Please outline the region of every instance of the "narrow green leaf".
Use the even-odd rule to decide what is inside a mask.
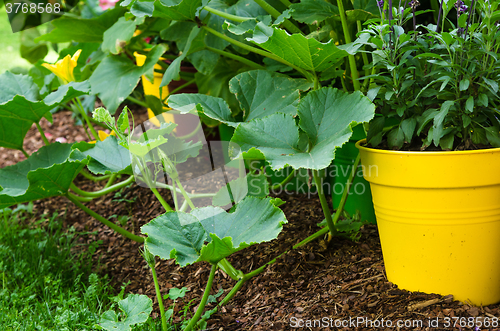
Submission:
[[[387,140],[389,148],[394,149],[400,149],[402,146],[404,142],[404,133],[400,126],[399,126],[395,128],[394,128],[388,132],[387,136]]]
[[[498,83],[495,81],[488,79],[484,77],[482,77],[485,82],[490,86],[495,93],[498,93]]]
[[[416,119],[412,117],[404,120],[401,123],[401,128],[403,132],[405,141],[409,143],[412,139],[417,123]]]
[[[446,100],[442,105],[440,110],[436,116],[434,117],[433,132],[433,141],[435,145],[435,146],[439,146],[439,141],[443,135],[443,127],[444,121],[447,115],[450,108],[454,105],[454,101],[450,100]]]
[[[473,96],[470,96],[467,100],[465,105],[465,109],[470,112],[472,113],[474,109],[474,100]]]
[[[468,89],[470,83],[468,79],[465,78],[461,80],[459,85],[459,89],[460,91],[464,91]]]

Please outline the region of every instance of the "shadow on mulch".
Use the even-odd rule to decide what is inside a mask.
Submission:
[[[459,327],[468,317],[477,322],[500,317],[500,304],[485,307],[475,307],[455,301],[451,297],[400,290],[386,279],[376,225],[363,226],[361,240],[356,243],[344,238],[335,238],[326,249],[320,240],[288,253],[266,268],[264,272],[247,282],[231,301],[208,321],[209,330],[291,330],[295,329],[318,330],[474,330],[473,327]],[[159,317],[153,281],[150,271],[139,252],[140,245],[115,233],[80,210],[63,196],[35,202],[35,210],[39,213],[65,215],[65,226],[90,233],[80,237],[79,242],[103,241],[94,255],[95,264],[100,274],[109,274],[117,291],[123,283],[130,282],[126,292],[148,295],[155,303],[154,317]],[[253,246],[231,256],[228,260],[237,268],[246,273],[261,266],[318,230],[317,223],[323,219],[319,199],[315,196],[280,194],[280,198],[287,202],[281,207],[288,220],[277,240]],[[140,227],[162,213],[163,209],[150,190],[133,184],[116,195],[113,193],[85,204],[108,219],[113,215],[130,217],[124,228],[140,235]],[[201,263],[181,268],[171,260],[157,260],[157,271],[163,296],[173,287],[190,289],[185,298],[185,303],[195,298],[194,305],[198,304],[207,281],[210,269],[209,264]],[[43,120],[42,127],[55,138],[64,137],[69,142],[87,140],[83,128],[74,126],[69,112],[54,114],[54,126]],[[222,289],[226,295],[236,282],[219,270],[215,278],[212,294]],[[0,148],[0,168],[9,165],[25,158],[19,152]],[[38,132],[35,127],[28,132],[24,147],[30,152],[42,146]],[[85,190],[99,190],[105,183],[93,183],[79,175],[75,184]],[[171,194],[164,190],[160,192],[172,206]],[[144,110],[139,110],[138,117],[143,120],[148,118]],[[498,327],[481,327],[477,330],[498,330]],[[445,317],[450,321],[450,327],[444,327]],[[441,320],[439,326],[435,325],[437,317]],[[182,308],[182,303],[178,303],[176,309]]]

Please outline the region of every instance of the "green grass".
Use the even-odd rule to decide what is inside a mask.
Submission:
[[[77,247],[77,233],[72,229],[68,232],[62,232],[62,221],[54,216],[37,221],[29,227],[25,225],[26,213],[14,212],[5,208],[0,214],[0,330],[94,330],[102,312],[110,306],[112,290],[106,278],[102,278],[91,272],[92,261],[91,254],[96,248],[98,243],[85,247]]]
[[[78,238],[83,234],[71,229],[64,231],[62,220],[55,214],[50,217],[43,217],[36,221],[30,213],[32,207],[21,205],[16,209],[0,209],[0,331],[65,330],[101,330],[98,326],[101,316],[108,309],[117,310],[116,303],[124,297],[126,284],[116,297],[107,277],[101,277],[92,272],[92,255],[100,244],[96,241],[90,245],[78,244]],[[133,327],[133,331],[160,331],[160,319],[154,320],[150,317],[144,325]]]

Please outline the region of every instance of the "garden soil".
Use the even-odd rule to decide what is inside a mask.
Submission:
[[[478,328],[463,326],[466,320],[477,322],[500,317],[500,305],[477,307],[456,301],[452,297],[406,291],[387,281],[377,229],[375,225],[365,225],[361,230],[361,238],[357,243],[345,238],[334,238],[329,244],[322,238],[285,254],[258,275],[246,283],[233,299],[208,321],[208,330],[429,330],[500,330],[499,326]],[[65,219],[65,225],[86,233],[79,236],[80,243],[101,241],[94,255],[95,271],[102,275],[108,275],[117,291],[126,283],[126,293],[147,294],[155,303],[153,317],[158,318],[158,308],[151,273],[139,251],[140,245],[114,232],[77,208],[63,196],[35,202],[35,212],[50,215],[56,212]],[[277,240],[253,246],[231,256],[228,260],[238,269],[249,272],[268,262],[318,230],[317,224],[324,218],[317,195],[296,194],[292,195],[278,194],[285,204],[281,207],[288,220]],[[140,235],[140,227],[153,218],[163,213],[163,209],[150,190],[134,184],[118,192],[107,195],[86,204],[101,215],[116,222],[118,215],[129,218],[125,228]],[[163,296],[172,288],[188,287],[189,291],[184,299],[176,304],[176,322],[185,303],[191,302],[190,314],[197,307],[207,281],[210,269],[209,264],[201,263],[181,268],[172,260],[157,260],[156,267]],[[52,142],[61,138],[69,142],[88,140],[83,127],[75,126],[70,112],[54,113],[54,125],[44,120],[40,123]],[[218,269],[211,294],[223,291],[226,295],[236,282]],[[21,152],[0,148],[0,169],[25,159]],[[25,149],[30,153],[40,148],[43,143],[34,125],[25,139]],[[101,189],[105,183],[94,183],[79,175],[76,180],[77,187],[91,191]],[[148,119],[144,109],[136,109],[136,123]],[[171,194],[163,189],[162,194],[172,206]],[[406,325],[398,328],[398,321]],[[444,321],[450,321],[446,329]]]

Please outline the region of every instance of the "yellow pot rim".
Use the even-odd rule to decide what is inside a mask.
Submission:
[[[450,156],[451,155],[462,155],[481,154],[490,153],[496,151],[500,151],[500,148],[494,148],[494,147],[486,149],[475,150],[453,151],[396,151],[379,149],[362,146],[362,144],[366,144],[366,139],[362,139],[356,143],[356,147],[361,150],[369,151],[371,153],[385,154],[398,155],[398,154],[403,155],[408,155],[406,154],[415,155],[420,155],[424,156],[435,155],[442,155],[442,156],[446,155]]]

